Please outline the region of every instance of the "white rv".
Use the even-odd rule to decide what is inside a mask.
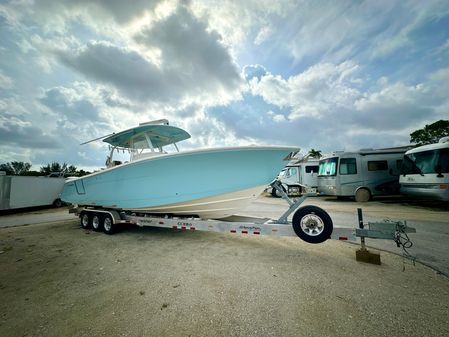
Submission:
[[[0,211],[22,208],[52,205],[59,207],[63,205],[60,199],[60,194],[62,191],[65,180],[64,178],[52,177],[15,176],[0,175]]]
[[[399,192],[399,178],[400,170],[404,154],[409,147],[400,147],[402,148],[382,149],[376,150],[370,149],[353,152],[336,152],[320,160],[319,164],[318,183],[318,192],[323,195],[333,195],[339,197],[355,197],[356,202],[365,202],[370,200],[372,196],[398,194]]]
[[[449,201],[449,137],[445,137],[440,139],[439,143],[421,146],[410,150],[405,153],[404,160],[402,167],[400,180],[401,188],[401,193],[408,195],[437,200]]]
[[[289,195],[299,195],[305,192],[309,188],[317,188],[318,184],[318,166],[319,160],[317,159],[308,158],[294,162],[289,163],[281,172],[278,177],[283,189]],[[272,195],[278,197],[278,192],[274,189],[272,189]]]

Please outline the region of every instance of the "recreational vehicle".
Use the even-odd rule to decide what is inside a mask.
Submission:
[[[439,143],[421,146],[410,150],[405,153],[404,160],[402,167],[400,179],[401,193],[412,196],[421,197],[429,199],[449,201],[449,137],[445,137],[440,139]]]
[[[318,184],[318,166],[319,160],[308,158],[308,159],[290,162],[281,172],[278,177],[278,179],[284,191],[289,195],[299,195],[305,192],[309,188],[317,188]],[[272,189],[271,194],[276,197],[280,197],[280,196],[276,189]]]
[[[355,197],[356,202],[365,202],[370,200],[373,196],[395,194],[399,193],[399,178],[400,170],[404,154],[409,147],[402,147],[398,148],[373,150],[373,149],[362,150],[355,152],[336,152],[320,160],[319,164],[318,183],[318,192],[323,195],[333,195],[339,197]]]

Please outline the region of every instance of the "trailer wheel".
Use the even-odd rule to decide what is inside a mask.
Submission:
[[[370,191],[366,188],[360,188],[356,191],[355,196],[355,201],[358,202],[366,202],[370,200],[371,199],[371,195]]]
[[[292,220],[293,228],[298,237],[307,242],[314,244],[321,243],[330,238],[333,230],[333,225],[332,220],[326,211],[316,206],[305,206],[298,209],[295,213]]]
[[[91,218],[87,212],[82,212],[80,216],[80,224],[83,229],[89,229],[91,226]]]
[[[103,229],[104,233],[110,235],[114,234],[117,230],[117,224],[115,224],[112,218],[112,217],[108,214],[104,216],[103,221]]]
[[[94,231],[101,231],[102,229],[102,220],[99,214],[94,214],[92,217],[92,227]]]

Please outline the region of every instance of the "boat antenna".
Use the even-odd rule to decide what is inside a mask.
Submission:
[[[114,132],[115,133],[110,133],[110,134],[99,137],[82,143],[79,145],[84,145],[98,140],[108,137],[116,133]]]

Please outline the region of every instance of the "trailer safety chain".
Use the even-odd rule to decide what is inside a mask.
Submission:
[[[412,255],[408,250],[409,249],[413,246],[413,244],[405,230],[407,227],[406,221],[402,222],[399,222],[393,221],[389,219],[385,219],[384,222],[389,222],[396,223],[396,230],[394,236],[394,240],[398,248],[402,248],[403,253],[402,255],[404,259],[403,260],[403,272],[405,269],[405,259],[411,260],[414,266],[416,260],[416,256]]]
[[[368,222],[369,230],[365,230],[364,227],[362,209],[358,208],[358,213],[359,229],[356,229],[356,233],[361,239],[361,245],[363,249],[365,246],[365,238],[386,239],[395,241],[398,248],[402,248],[403,266],[403,272],[405,269],[406,260],[410,260],[415,266],[416,256],[414,256],[408,251],[413,245],[407,233],[416,233],[416,228],[408,227],[406,221],[395,221],[391,219],[385,219],[381,222]]]

